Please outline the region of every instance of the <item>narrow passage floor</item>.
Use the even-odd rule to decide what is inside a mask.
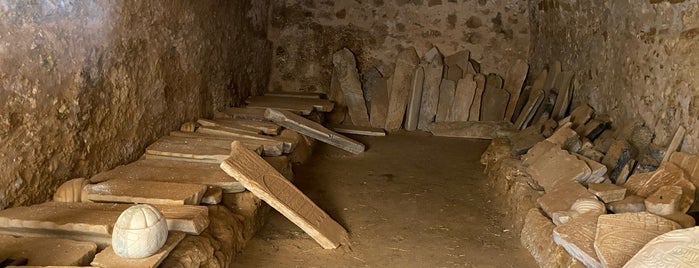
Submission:
[[[367,145],[368,150],[361,155],[353,155],[319,142],[312,157],[306,164],[295,167],[295,184],[315,202],[350,232],[351,246],[332,250],[324,250],[299,228],[274,210],[266,225],[247,245],[232,267],[536,267],[534,260],[509,230],[501,227],[501,216],[491,202],[496,197],[486,190],[487,179],[478,160],[489,141],[434,137],[427,134],[400,132],[384,137],[350,136]]]

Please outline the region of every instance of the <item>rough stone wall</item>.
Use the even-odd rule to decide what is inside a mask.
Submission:
[[[56,186],[73,177],[86,177],[119,164],[134,160],[142,154],[146,146],[157,138],[178,127],[183,121],[212,114],[213,110],[263,91],[267,86],[272,45],[266,40],[267,15],[270,1],[210,1],[46,1],[0,0],[0,208],[42,201],[51,196]]]
[[[596,0],[584,1],[562,0],[530,0],[529,4],[531,19],[532,42],[531,47],[531,60],[537,73],[551,60],[561,60],[564,69],[575,71],[575,84],[574,103],[588,102],[598,111],[609,114],[615,122],[645,124],[655,131],[657,144],[666,145],[680,124],[688,130],[681,150],[695,153],[699,151],[699,77],[697,73],[699,63],[699,0]]]
[[[360,72],[376,66],[384,76],[392,76],[395,59],[400,49],[414,45],[420,57],[434,44],[447,56],[464,49],[472,51],[472,57],[481,63],[483,71],[503,74],[512,61],[528,58],[529,42],[529,17],[526,1],[510,0],[390,0],[344,1],[312,0],[285,0],[275,2],[272,6],[268,38],[274,42],[272,73],[269,91],[295,91],[328,92],[332,69],[331,55],[345,46],[357,55]]]

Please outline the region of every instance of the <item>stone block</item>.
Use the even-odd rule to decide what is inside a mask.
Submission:
[[[577,127],[582,126],[590,120],[594,114],[594,109],[587,104],[585,103],[577,107],[573,109],[573,110],[570,115],[570,121],[572,124],[571,128],[574,129],[579,128]]]
[[[591,148],[590,149],[582,148],[578,153],[592,160],[597,162],[601,162],[604,156],[604,154],[603,153]]]
[[[495,195],[504,197],[495,199],[495,204],[500,207],[503,214],[503,222],[508,224],[504,227],[511,229],[515,234],[519,235],[524,223],[525,217],[529,210],[536,207],[536,201],[543,193],[533,181],[525,169],[520,160],[505,156],[487,167],[488,176],[491,180],[490,186]]]
[[[670,162],[664,162],[656,171],[649,173],[635,174],[630,177],[624,186],[627,188],[630,193],[644,197],[648,197],[663,186],[670,186],[674,185],[682,187],[682,196],[679,203],[679,212],[687,212],[694,201],[696,185],[689,181],[687,174],[680,168],[676,165]]]
[[[557,182],[567,180],[572,180],[580,182],[585,182],[590,178],[591,171],[587,164],[573,155],[564,150],[555,147],[550,149],[547,153],[531,164],[527,170],[532,177],[545,189],[551,189]]]
[[[682,195],[682,188],[678,186],[662,186],[654,193],[644,200],[644,203],[647,211],[657,215],[669,215],[678,212],[678,208],[680,199]]]
[[[592,214],[582,216],[572,219],[564,224],[556,227],[553,232],[553,238],[555,242],[563,247],[576,259],[580,261],[588,267],[602,267],[595,253],[594,246],[597,222],[600,216]]]
[[[556,226],[545,216],[538,210],[538,209],[534,208],[527,213],[521,233],[521,243],[523,247],[527,249],[534,258],[540,267],[566,267],[571,264],[572,258],[565,249],[554,242],[552,234]]]
[[[640,212],[636,213],[628,213],[601,215],[597,222],[596,232],[594,240],[594,247],[598,257],[604,267],[621,267],[633,257],[643,246],[654,238],[667,232],[680,228],[679,224],[656,215],[645,212]]]
[[[606,154],[602,160],[602,164],[606,165],[608,169],[608,173],[611,180],[616,183],[618,177],[622,170],[626,165],[629,160],[633,157],[633,149],[627,141],[623,140],[615,140],[610,146]]]
[[[627,194],[623,200],[610,202],[606,204],[607,209],[615,213],[626,213],[641,212],[645,210],[644,198],[636,195],[631,194]]]
[[[557,146],[557,145],[549,141],[545,140],[536,144],[531,148],[530,148],[526,154],[522,156],[522,160],[525,165],[530,165],[536,162],[540,158],[546,155],[548,151]]]
[[[695,267],[699,267],[699,238],[699,227],[671,231],[656,237],[645,245],[626,263],[624,267],[633,268],[678,267],[686,268]]]
[[[581,198],[588,198],[595,199],[596,197],[586,189],[586,188],[576,181],[562,180],[537,200],[538,204],[550,218],[553,212],[569,210],[576,201]]]
[[[596,196],[605,203],[608,203],[623,200],[625,196],[626,192],[626,188],[616,185],[612,184],[596,183],[589,183],[588,186],[588,190]]]
[[[685,171],[689,179],[695,186],[699,185],[699,156],[682,152],[674,152],[670,157],[670,162],[678,166]],[[689,211],[699,211],[699,203],[695,202],[699,199],[699,192],[695,191],[694,202]]]

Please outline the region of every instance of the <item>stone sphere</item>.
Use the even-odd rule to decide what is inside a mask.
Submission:
[[[146,204],[131,206],[123,212],[117,220],[113,229],[112,238],[112,248],[117,255],[123,258],[142,258],[150,256],[154,254],[163,246],[167,239],[168,229],[166,220],[162,213],[152,206]]]

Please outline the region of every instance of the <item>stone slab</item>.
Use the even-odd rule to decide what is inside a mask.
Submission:
[[[97,250],[97,244],[90,242],[78,241],[66,239],[48,238],[16,237],[5,235],[0,235],[0,260],[25,258],[27,261],[26,266],[87,266],[94,257]]]
[[[458,121],[462,122],[464,121],[468,121],[469,117],[470,109],[474,99],[475,95],[476,87],[476,83],[473,79],[473,75],[469,74],[464,77],[464,78],[457,81],[453,102],[451,107],[447,115],[447,121]]]
[[[270,109],[268,109],[265,115],[268,120],[275,122],[285,127],[315,139],[355,154],[358,154],[364,151],[365,147],[363,144],[336,133],[328,129],[317,123],[292,113],[285,111]]]
[[[542,196],[537,199],[537,203],[546,214],[547,216],[551,217],[554,212],[561,211],[568,211],[576,201],[582,198],[588,198],[593,199],[597,198],[579,183],[574,181],[562,180],[549,190]]]
[[[267,121],[264,117],[264,113],[265,109],[263,108],[241,107],[227,107],[223,111],[216,113],[215,117],[229,118],[249,120],[258,121]]]
[[[260,129],[252,128],[238,124],[233,123],[225,124],[221,124],[212,120],[206,119],[198,119],[196,123],[198,127],[192,131],[182,131],[187,133],[195,132],[198,128],[203,127],[212,127],[224,130],[228,130],[238,132],[242,132],[254,134],[261,134],[262,132]],[[231,119],[234,120],[236,119]],[[254,122],[256,121],[251,121]]]
[[[456,82],[447,79],[443,79],[440,85],[439,98],[435,120],[435,122],[444,122],[448,121],[449,112],[453,104],[456,88]]]
[[[225,141],[210,139],[212,140],[197,139],[169,136],[161,138],[146,148],[146,154],[153,155],[203,160],[222,161],[227,157],[229,149],[228,148],[230,143]]]
[[[547,153],[554,148],[558,148],[558,145],[547,140],[545,140],[535,144],[532,148],[530,148],[526,154],[522,156],[522,160],[525,165],[531,165],[536,162],[542,157],[546,156]]]
[[[309,92],[297,92],[277,91],[273,91],[271,92],[267,92],[263,94],[264,96],[279,97],[287,97],[304,98],[317,99],[321,99],[325,98],[325,94],[323,93]]]
[[[504,82],[503,87],[509,94],[509,100],[507,103],[504,119],[507,121],[511,121],[525,80],[528,72],[529,67],[526,61],[521,60],[517,60],[513,65],[509,67]]]
[[[630,193],[644,197],[648,197],[663,186],[670,186],[675,185],[682,188],[682,197],[681,197],[678,210],[681,212],[687,212],[694,201],[696,186],[689,181],[686,173],[676,165],[669,162],[664,162],[656,171],[649,173],[633,174],[624,185]]]
[[[629,213],[600,215],[597,224],[594,246],[595,250],[601,262],[604,267],[622,267],[647,243],[658,236],[681,227],[678,224],[662,217],[645,212],[639,212],[637,213]]]
[[[624,266],[626,268],[646,268],[667,267],[686,268],[699,267],[699,238],[699,226],[694,228],[675,230],[668,232],[654,238],[640,249]]]
[[[159,266],[160,264],[177,245],[185,238],[186,234],[179,232],[169,232],[167,240],[161,249],[153,255],[145,258],[130,259],[119,257],[110,246],[106,248],[95,256],[94,260],[91,263],[92,266],[107,268],[120,268],[124,267],[137,268],[154,268]]]
[[[344,228],[338,224],[272,167],[264,161],[257,155],[243,147],[240,143],[234,142],[232,146],[231,157],[221,164],[221,168],[229,174],[239,180],[247,189],[284,215],[312,237],[324,248],[328,249],[337,248],[340,244],[348,243],[348,235]]]
[[[599,259],[596,255],[594,246],[596,234],[596,228],[599,215],[581,215],[553,229],[553,238],[556,243],[564,248],[576,259],[582,262],[587,267],[603,267]]]
[[[627,193],[623,200],[617,201],[613,201],[606,204],[607,209],[615,213],[626,213],[641,212],[645,210],[644,198],[639,196]]]
[[[94,184],[89,184],[84,187],[82,195],[84,199],[96,202],[126,203],[143,204],[182,205],[198,205],[207,189],[207,186],[199,184],[179,183],[152,181],[121,179],[114,179]]]
[[[556,147],[552,148],[535,162],[531,163],[527,170],[532,177],[546,190],[551,190],[554,185],[560,181],[566,181],[587,182],[591,174],[591,170],[586,163],[568,152],[564,150],[563,150]]]
[[[312,104],[307,103],[303,101],[305,99],[295,98],[272,97],[258,96],[252,96],[246,100],[247,107],[252,108],[272,108],[286,110],[305,115],[309,115],[315,108]]]
[[[596,161],[582,155],[578,154],[573,154],[579,159],[585,161],[586,164],[590,167],[591,171],[591,177],[600,177],[604,176],[607,172],[607,167],[604,165]]]
[[[570,117],[570,121],[572,124],[571,128],[576,129],[581,126],[584,126],[594,115],[594,109],[587,104],[583,103],[572,110]]]
[[[419,118],[421,102],[423,88],[424,84],[425,74],[423,67],[418,65],[415,70],[411,84],[411,88],[406,111],[405,120],[405,129],[409,131],[413,131],[417,129]]]
[[[524,129],[530,122],[533,118],[534,114],[543,100],[544,95],[543,94],[543,90],[532,90],[527,101],[515,122],[515,127],[519,129]]]
[[[665,152],[662,162],[666,162],[669,160],[672,153],[678,150],[678,149],[681,145],[683,139],[686,132],[686,131],[685,127],[679,126]]]
[[[567,267],[572,260],[571,256],[566,251],[566,250],[554,242],[552,234],[556,226],[545,216],[537,209],[533,208],[527,213],[520,237],[522,246],[528,250],[540,267]]]
[[[327,126],[334,131],[340,133],[346,134],[350,134],[366,136],[386,136],[386,132],[383,128],[361,127],[360,126],[344,125],[333,125],[331,124]]]
[[[604,183],[588,183],[588,190],[596,196],[605,203],[615,202],[616,201],[620,201],[624,199],[626,195],[626,188],[614,184]]]
[[[423,94],[421,99],[420,116],[418,124],[418,129],[423,130],[428,130],[431,123],[435,121],[439,101],[440,87],[444,71],[443,57],[435,47],[431,50],[431,55],[428,60],[427,53],[425,59],[428,63],[424,68],[425,75],[423,89]]]
[[[464,71],[464,73],[471,67],[471,63],[469,61],[470,57],[470,53],[471,54],[469,50],[462,50],[455,53],[444,58],[444,62],[446,65],[459,67],[460,70]]]
[[[369,117],[370,121],[370,126],[374,128],[384,128],[386,121],[386,117],[388,110],[388,78],[380,78],[373,84],[372,95],[372,99],[370,105],[370,113]]]
[[[223,191],[220,187],[210,186],[209,186],[203,196],[200,202],[202,204],[211,205],[215,205],[220,203],[222,199]]]
[[[248,120],[243,119],[223,118],[215,118],[210,120],[204,119],[199,119],[197,122],[202,125],[203,121],[211,126],[223,126],[245,128],[249,129],[253,129],[257,132],[260,132],[264,134],[269,135],[275,136],[279,134],[281,130],[281,127],[273,123],[269,122]]]
[[[649,196],[644,200],[644,204],[648,212],[661,216],[669,215],[678,212],[679,205],[680,199],[682,196],[682,188],[678,186],[662,186],[655,192]]]
[[[499,137],[503,137],[511,135],[515,131],[511,123],[503,121],[494,122],[492,121],[468,121],[466,122],[435,122],[430,126],[430,130],[433,135],[443,137],[455,137],[481,139],[493,139]]]
[[[359,126],[369,126],[369,117],[362,89],[362,87],[357,70],[355,56],[349,49],[343,48],[333,54],[333,62],[334,70],[344,97],[350,118],[353,124]]]
[[[611,180],[616,183],[617,178],[628,161],[630,161],[634,153],[633,149],[629,143],[625,140],[614,140],[611,144],[603,159],[602,158],[602,162],[608,169],[608,174]]]
[[[514,134],[509,137],[513,155],[521,155],[527,153],[528,150],[540,142],[545,140],[545,138],[541,132],[539,131],[540,127],[538,126],[532,126]]]
[[[695,186],[699,185],[699,156],[682,152],[673,152],[670,157],[669,162],[673,163],[685,171],[689,179]],[[699,211],[699,191],[695,191],[694,202],[690,208],[690,211]]]
[[[547,140],[556,144],[561,148],[572,152],[576,152],[580,150],[582,146],[579,135],[575,131],[570,128],[570,124],[564,124],[559,127],[551,136],[547,138]]]
[[[444,79],[447,79],[453,81],[458,81],[458,80],[463,78],[464,72],[459,66],[455,65],[448,65],[448,63],[445,67]]]
[[[500,76],[493,74],[489,74],[486,78],[486,83],[481,106],[481,121],[501,121],[505,117],[507,106],[511,97],[509,92],[502,88],[503,82],[502,78]]]
[[[572,98],[573,92],[572,85],[572,81],[574,74],[572,71],[564,71],[556,77],[555,86],[557,90],[557,96],[555,105],[552,111],[551,118],[558,120],[564,118],[567,112]]]
[[[176,131],[170,132],[170,137],[176,137],[170,141],[184,142],[209,143],[221,148],[227,148],[234,139],[240,141],[250,149],[256,151],[258,147],[264,155],[275,156],[283,154],[284,152],[285,146],[283,141],[275,140],[278,137],[260,135],[257,133],[244,132],[228,128],[213,126],[212,127],[204,126],[197,128],[195,133]]]
[[[414,73],[419,61],[415,48],[411,47],[403,50],[398,54],[394,71],[392,78],[392,87],[389,91],[388,113],[387,113],[385,129],[389,131],[394,131],[400,129],[403,123]]]
[[[696,220],[691,216],[685,213],[678,212],[674,212],[674,213],[666,215],[660,215],[665,218],[673,221],[679,224],[682,228],[686,228],[695,227],[696,225]]]
[[[480,115],[482,104],[483,94],[485,90],[486,78],[484,75],[479,73],[474,76],[474,80],[476,83],[476,88],[472,105],[469,112],[469,116],[468,121],[480,121]]]

